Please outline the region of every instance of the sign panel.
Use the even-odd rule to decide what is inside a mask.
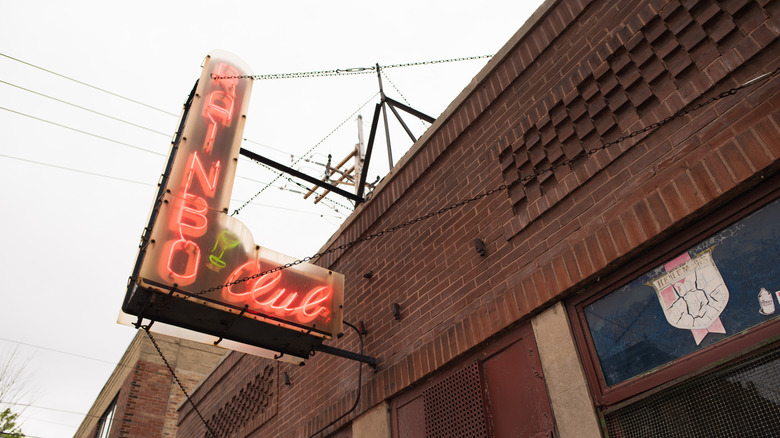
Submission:
[[[343,275],[311,264],[301,264],[285,269],[272,271],[293,259],[256,245],[249,229],[239,221],[227,214],[233,185],[252,82],[237,77],[251,75],[250,69],[235,57],[225,52],[217,51],[207,57],[178,141],[172,146],[168,173],[163,182],[142,247],[123,307],[125,312],[192,330],[275,350],[305,356],[312,347],[342,331]]]

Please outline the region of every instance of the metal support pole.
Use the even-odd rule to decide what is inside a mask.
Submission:
[[[387,118],[386,101],[387,97],[385,95],[383,90],[383,86],[381,76],[381,68],[377,62],[376,67],[380,91],[381,101],[380,100],[381,105],[384,124],[387,147],[389,166],[389,170],[392,170],[394,164],[392,154],[388,120]]]

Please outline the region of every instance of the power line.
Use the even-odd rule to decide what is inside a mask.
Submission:
[[[32,404],[17,403],[11,402],[0,401],[2,403],[9,405],[18,406],[26,408],[32,408],[64,413],[83,416],[92,417],[101,417],[96,415],[92,415],[84,413],[54,408],[34,405]]]
[[[0,154],[0,157],[16,160],[33,164],[40,165],[57,169],[69,171],[86,175],[104,178],[141,185],[150,186],[155,186],[151,184],[132,180],[109,175],[91,172],[52,164],[16,157]]]
[[[0,340],[17,344],[39,349],[50,351],[58,353],[91,360],[110,364],[115,366],[119,364],[118,363],[101,359],[69,352],[47,347],[41,346],[13,340],[5,338],[0,338]]]
[[[178,117],[178,114],[173,113],[141,102],[118,94],[92,85],[61,74],[13,57],[0,53],[1,56],[51,74],[71,81],[79,84],[122,99],[157,111],[171,116]]]
[[[0,109],[19,115],[66,129],[86,135],[101,139],[107,141],[124,146],[152,154],[165,157],[167,155],[150,150],[144,148],[120,141],[85,131],[65,125],[44,119],[20,112],[3,107],[0,107]]]
[[[19,161],[77,173],[85,175],[103,178],[151,187],[155,187],[157,185],[144,182],[137,181],[109,175],[86,171],[68,167],[51,164],[2,154],[0,154],[0,157]],[[251,204],[263,207],[288,211],[297,213],[314,215],[322,217],[327,216],[323,214],[315,212],[282,207],[276,205],[256,203],[254,202]],[[237,177],[262,184],[267,184],[247,177],[239,175]],[[297,194],[301,194],[301,192],[289,190],[283,187],[271,186],[281,190],[285,190],[293,192]],[[340,219],[343,216],[327,215],[329,217]],[[6,340],[10,342],[17,342],[1,338],[0,340]],[[244,202],[239,200],[234,200],[231,202]]]
[[[21,90],[47,98],[91,113],[98,115],[132,126],[154,133],[162,135],[166,137],[170,137],[169,134],[151,129],[144,126],[97,111],[63,100],[38,92],[4,81],[0,80],[1,83],[14,87]]]

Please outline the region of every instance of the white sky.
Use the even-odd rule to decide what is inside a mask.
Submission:
[[[33,437],[72,437],[136,330],[115,323],[154,193],[177,122],[180,109],[199,74],[202,60],[211,49],[226,49],[243,59],[258,74],[343,69],[493,54],[503,46],[542,1],[536,0],[434,1],[297,1],[293,2],[187,1],[38,1],[0,0],[0,140],[0,204],[2,208],[3,249],[0,258],[0,354],[16,349],[18,357],[27,358],[29,397],[16,401],[32,405],[23,412],[23,433]],[[243,146],[287,164],[328,136],[315,150],[312,160],[324,163],[329,152],[336,163],[350,151],[357,139],[355,116],[332,135],[327,135],[371,98],[362,111],[366,141],[378,89],[376,74],[353,76],[255,81]],[[342,206],[314,205],[295,192],[270,187],[236,217],[249,226],[258,244],[298,258],[316,253],[349,213],[347,200],[335,195],[328,197]],[[386,70],[385,94],[436,118],[488,61],[482,60]],[[231,212],[275,176],[243,158],[239,165]],[[383,131],[379,131],[368,177],[384,176],[388,169]],[[161,112],[86,87],[10,58],[37,66],[166,111]],[[396,129],[392,137],[395,162],[412,145],[408,138]],[[34,93],[42,94],[163,133],[150,132]],[[409,116],[407,122],[419,138],[426,126]],[[324,169],[314,164],[299,166],[302,171],[319,177]],[[283,179],[274,186],[300,190]],[[47,122],[59,124],[91,134],[77,132]]]

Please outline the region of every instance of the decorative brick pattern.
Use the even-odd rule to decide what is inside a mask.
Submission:
[[[250,419],[259,418],[263,420],[254,426],[260,426],[275,414],[277,406],[276,400],[277,392],[277,369],[274,363],[268,363],[234,396],[224,405],[215,412],[207,422],[211,430],[216,431],[222,436],[230,436],[243,429]],[[203,435],[208,438],[212,435],[208,432]]]
[[[519,216],[521,226],[512,230],[516,234],[613,161],[631,142],[616,146],[608,153],[601,153],[595,167],[579,166],[575,184],[566,181],[579,164],[559,167],[553,172],[538,173],[613,140],[619,136],[648,125],[676,112],[710,89],[738,65],[754,56],[775,40],[771,37],[752,38],[753,34],[766,34],[756,30],[770,15],[765,6],[746,1],[718,3],[710,0],[689,1],[682,4],[674,0],[656,14],[652,3],[640,10],[634,20],[620,26],[578,70],[575,77],[583,77],[570,87],[561,89],[561,97],[551,103],[545,98],[528,113],[540,116],[526,127],[522,121],[514,130],[522,132],[514,141],[499,150],[499,162],[506,183],[513,183],[523,178],[534,177],[514,187],[510,194],[515,214]],[[648,22],[638,26],[647,17]]]

